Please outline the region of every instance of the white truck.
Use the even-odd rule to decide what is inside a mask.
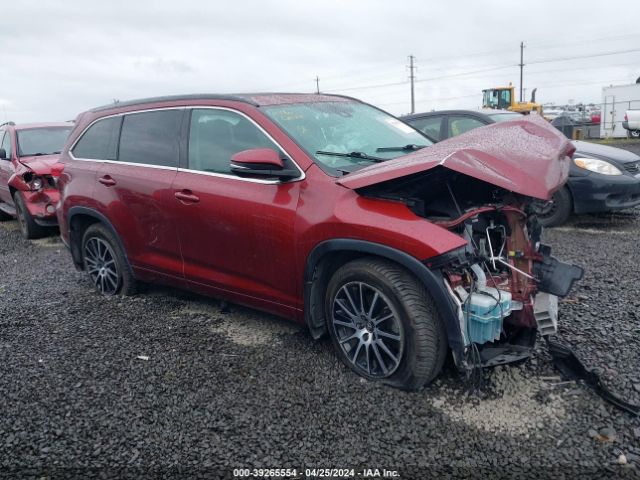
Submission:
[[[627,110],[625,113],[624,120],[622,124],[623,128],[627,130],[627,134],[630,138],[634,138],[636,139],[640,138],[640,110]]]
[[[627,135],[627,130],[623,128],[624,114],[626,110],[640,110],[640,83],[625,85],[614,85],[602,88],[602,104],[600,130],[600,138],[625,138]]]

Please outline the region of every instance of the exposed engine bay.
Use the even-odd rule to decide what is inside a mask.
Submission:
[[[557,300],[568,294],[574,281],[582,277],[582,269],[573,265],[563,264],[550,255],[550,248],[541,243],[542,228],[538,224],[531,205],[535,199],[515,193],[463,174],[441,167],[437,167],[425,172],[370,186],[360,190],[363,195],[403,202],[417,215],[466,239],[465,247],[425,262],[429,268],[441,271],[443,283],[458,315],[457,324],[464,348],[464,359],[474,354],[472,363],[486,366],[512,362],[528,357],[535,343],[537,331],[546,336],[556,333],[558,315]]]

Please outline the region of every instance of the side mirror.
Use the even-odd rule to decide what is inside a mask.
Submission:
[[[7,153],[5,149],[1,148],[0,149],[0,159],[5,160],[7,160]]]
[[[240,176],[249,176],[276,177],[282,180],[295,178],[300,175],[299,171],[291,169],[286,169],[280,155],[275,150],[268,148],[256,148],[238,152],[231,157],[230,169],[234,173]]]

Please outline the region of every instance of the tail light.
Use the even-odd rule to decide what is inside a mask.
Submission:
[[[626,112],[624,116],[624,121],[628,121],[628,118]]]

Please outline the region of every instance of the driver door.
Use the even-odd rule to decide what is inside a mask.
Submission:
[[[233,154],[252,148],[270,148],[281,151],[278,145],[255,123],[243,114],[223,108],[195,108],[190,113],[187,165],[179,170],[172,186],[177,214],[177,222],[186,281],[191,289],[286,316],[295,316],[296,296],[294,224],[301,182],[241,178],[230,172],[230,159]]]

